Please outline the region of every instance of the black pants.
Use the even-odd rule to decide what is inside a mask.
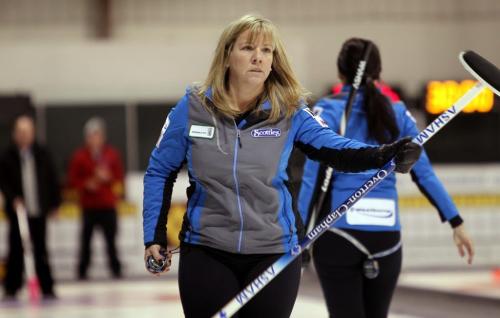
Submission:
[[[182,243],[178,277],[181,300],[185,316],[189,318],[195,318],[211,317],[268,267],[283,254],[256,254],[246,255],[229,253],[212,248]],[[241,309],[235,317],[253,317],[262,318],[271,317],[276,318],[289,317],[292,311],[298,291],[301,271],[301,259],[297,258]]]
[[[332,232],[327,232],[316,241],[313,248],[313,258],[330,316],[336,318],[387,318],[392,297],[398,278],[401,269],[402,257],[401,249],[391,255],[377,259],[380,269],[378,277],[374,279],[368,279],[363,275],[362,264],[366,259],[366,255],[359,251],[352,243]],[[346,231],[352,235],[368,248],[372,254],[388,249],[396,245],[400,238],[400,232],[380,232]]]
[[[121,277],[121,265],[117,255],[116,243],[115,240],[117,232],[117,215],[115,209],[89,209],[82,212],[82,220],[83,224],[81,232],[80,251],[80,257],[78,275],[80,279],[85,279],[87,276],[87,272],[91,259],[91,239],[95,227],[100,227],[103,232],[106,244],[109,267],[113,276],[116,277]]]
[[[40,284],[41,289],[44,295],[49,295],[53,294],[53,287],[54,283],[51,272],[46,244],[46,221],[45,217],[29,217],[28,222],[34,255],[36,273]],[[14,297],[23,285],[23,273],[24,265],[23,250],[19,227],[17,221],[17,216],[14,216],[9,219],[9,248],[6,272],[4,283],[5,294]]]

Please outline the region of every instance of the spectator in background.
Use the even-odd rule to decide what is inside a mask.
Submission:
[[[82,214],[82,222],[79,266],[78,271],[78,279],[83,280],[87,279],[87,271],[90,263],[91,251],[91,239],[93,231],[96,226],[100,227],[103,231],[107,247],[107,252],[109,259],[109,265],[113,278],[121,278],[121,265],[118,258],[115,239],[117,232],[117,213],[116,208],[119,197],[122,192],[124,175],[122,162],[118,151],[106,143],[106,128],[103,119],[95,117],[87,121],[84,128],[85,145],[74,153],[69,166],[68,175],[70,186],[78,190]]]
[[[49,153],[44,147],[36,142],[34,118],[26,115],[20,115],[14,122],[12,138],[13,142],[2,155],[0,161],[0,188],[5,198],[5,208],[9,224],[9,248],[6,275],[4,283],[5,298],[15,299],[17,292],[22,288],[24,262],[23,257],[23,249],[16,211],[19,206],[25,206],[28,216],[28,222],[33,248],[36,271],[41,287],[44,299],[55,299],[54,282],[51,272],[46,243],[46,226],[47,216],[57,209],[60,202],[60,188],[53,162]]]

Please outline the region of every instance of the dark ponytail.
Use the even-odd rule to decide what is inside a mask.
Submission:
[[[360,85],[365,88],[364,109],[367,114],[368,132],[371,137],[381,144],[389,143],[397,139],[400,133],[396,122],[395,115],[392,105],[388,98],[381,93],[375,85],[375,80],[379,79],[381,68],[381,63],[380,54],[377,46],[371,41],[358,38],[351,38],[344,43],[337,60],[338,73],[345,78],[345,83],[352,85],[359,62],[362,58],[364,49],[370,41],[372,44],[372,49],[366,65],[364,76]]]

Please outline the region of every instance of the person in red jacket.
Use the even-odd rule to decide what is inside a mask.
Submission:
[[[121,265],[117,255],[115,240],[117,232],[117,219],[116,206],[122,189],[124,172],[122,162],[118,151],[106,143],[106,131],[105,122],[100,118],[95,117],[88,120],[84,127],[85,146],[75,151],[70,162],[68,176],[70,186],[78,191],[82,213],[82,223],[78,277],[81,281],[87,279],[87,271],[90,263],[92,234],[95,227],[100,227],[103,231],[106,243],[110,269],[114,278],[121,278]]]

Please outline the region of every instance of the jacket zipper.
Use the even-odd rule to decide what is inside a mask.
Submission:
[[[239,183],[237,175],[237,165],[238,149],[241,148],[241,143],[240,130],[236,124],[236,122],[234,122],[237,134],[237,137],[235,141],[234,151],[233,170],[233,176],[235,183],[237,199],[237,202],[240,219],[240,229],[238,243],[237,252],[241,252],[242,237],[243,231],[243,215],[240,195],[239,192]]]
[[[241,139],[241,132],[237,127],[237,139],[239,148],[243,147],[242,146]]]

